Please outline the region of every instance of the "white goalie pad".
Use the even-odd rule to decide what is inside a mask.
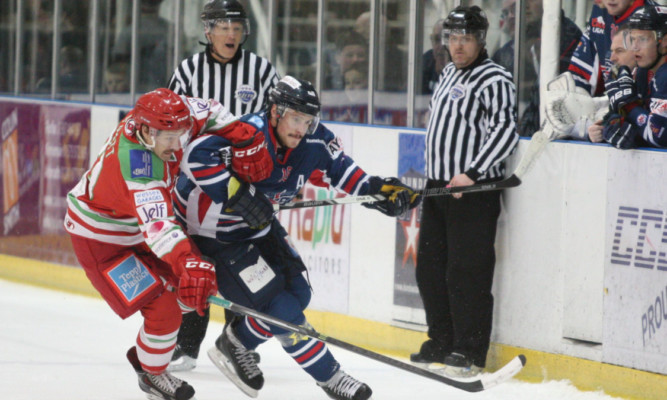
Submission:
[[[545,93],[545,110],[547,119],[559,136],[568,136],[577,122],[582,119],[586,119],[592,121],[596,121],[602,118],[608,110],[609,102],[607,96],[595,97],[591,97],[585,89],[576,86],[570,73],[565,72],[547,84],[547,90]]]

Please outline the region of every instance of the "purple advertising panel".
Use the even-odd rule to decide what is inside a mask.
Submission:
[[[1,223],[2,229],[2,236],[11,236],[35,234],[39,232],[39,180],[41,168],[40,151],[39,119],[40,106],[29,104],[15,104],[8,102],[0,102],[0,128],[2,144],[2,173],[3,211]]]
[[[15,103],[8,101],[0,101],[0,135],[2,143],[2,196],[3,200],[0,242],[0,253],[72,265],[76,265],[69,238],[65,232],[62,223],[66,210],[66,194],[78,181],[88,167],[90,132],[90,108],[58,105]]]
[[[45,234],[64,233],[63,220],[67,208],[66,195],[79,180],[88,168],[90,133],[90,109],[65,106],[58,106],[46,105],[41,107],[40,122],[42,165],[40,191],[40,218],[41,233]]]

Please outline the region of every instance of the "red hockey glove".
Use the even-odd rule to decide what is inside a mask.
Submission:
[[[249,138],[232,145],[232,158],[231,163],[232,169],[238,177],[247,182],[257,182],[266,179],[271,175],[274,166],[273,161],[265,143],[263,132],[259,131],[251,132],[254,128],[247,124],[241,123],[234,129],[238,130],[243,129],[246,131],[244,137],[250,136]]]
[[[196,256],[186,257],[183,267],[183,272],[180,277],[179,282],[178,294],[182,302],[187,306],[195,309],[200,316],[204,316],[204,311],[208,306],[208,297],[216,294],[217,290],[215,269],[213,264],[205,261]]]

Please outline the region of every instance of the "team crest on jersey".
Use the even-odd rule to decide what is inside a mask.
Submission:
[[[132,149],[129,151],[130,161],[130,170],[132,179],[143,178],[148,178],[152,177],[153,170],[152,161],[152,156],[150,151]]]
[[[465,88],[465,86],[461,84],[458,84],[454,85],[450,90],[450,96],[451,100],[458,100],[464,98],[466,93]]]
[[[647,117],[646,114],[641,114],[637,119],[637,123],[640,127],[645,125],[647,121]]]
[[[126,136],[129,137],[133,136],[135,132],[136,128],[136,124],[134,120],[130,118],[126,121],[126,122],[124,126],[124,131]]]
[[[602,16],[599,16],[591,21],[591,29],[593,33],[602,34],[604,34],[605,24],[604,20]]]
[[[236,90],[235,97],[245,104],[249,103],[255,99],[257,94],[256,92],[251,86],[247,85],[242,85]]]
[[[280,182],[286,182],[290,175],[293,168],[292,166],[288,166],[287,168],[282,168],[282,175],[279,181]]]

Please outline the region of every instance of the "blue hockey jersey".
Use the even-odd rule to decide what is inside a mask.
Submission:
[[[593,96],[601,96],[604,92],[604,85],[612,65],[610,60],[611,52],[611,37],[629,18],[638,8],[648,4],[657,4],[651,0],[635,0],[625,13],[616,17],[612,16],[604,9],[594,4],[588,25],[579,42],[572,56],[568,70],[573,74],[576,85],[585,89]]]
[[[650,70],[642,68],[637,68],[635,78],[638,93],[643,101],[643,105],[633,108],[627,116],[627,120],[642,130],[642,139],[650,145],[657,147],[667,147],[667,63],[665,63],[653,74]]]
[[[266,234],[271,225],[263,230],[250,229],[239,214],[224,207],[228,199],[227,188],[231,173],[225,166],[221,151],[232,143],[214,134],[206,134],[194,139],[185,150],[180,175],[175,187],[174,200],[176,215],[187,228],[188,234],[214,238],[224,242],[231,242],[260,237]],[[364,195],[368,193],[368,175],[349,157],[344,153],[341,140],[330,130],[321,123],[313,134],[305,136],[296,148],[278,152],[274,131],[265,112],[244,115],[239,122],[249,124],[263,133],[274,162],[274,169],[270,177],[262,181],[254,183],[255,187],[275,203],[284,204],[293,200],[308,180],[321,186],[328,185],[339,191],[354,195]]]

